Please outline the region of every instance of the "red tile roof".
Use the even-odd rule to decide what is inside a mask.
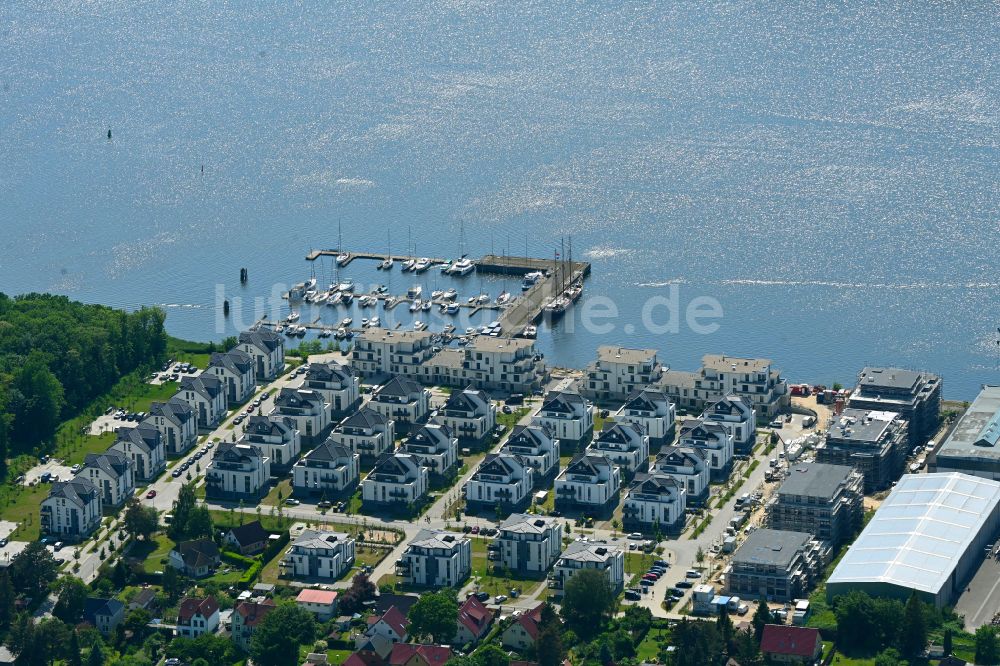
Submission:
[[[195,598],[187,598],[183,599],[179,607],[178,614],[178,622],[184,624],[188,624],[195,614],[201,614],[203,617],[208,618],[220,609],[217,602],[211,595],[203,599]]]
[[[469,596],[459,609],[458,616],[458,621],[466,627],[474,636],[479,636],[484,629],[490,624],[493,618],[492,612],[488,609],[474,596]]]
[[[539,632],[539,625],[543,603],[519,617],[517,621],[524,629],[530,637],[534,640],[537,636]]]
[[[390,666],[402,666],[410,661],[414,655],[418,655],[427,666],[443,666],[452,656],[451,649],[443,646],[401,643],[393,644],[393,647],[389,659]]]
[[[388,624],[398,636],[402,637],[406,636],[406,628],[409,623],[402,613],[393,605],[382,615],[381,620]]]
[[[814,656],[819,636],[818,629],[801,627],[777,625],[765,625],[760,646],[761,651],[766,654],[775,654],[810,658]]]
[[[358,651],[350,655],[345,661],[342,666],[382,666],[383,664],[382,660],[375,654],[371,652]]]
[[[303,589],[296,597],[297,602],[331,605],[336,601],[338,594],[336,591],[330,591],[311,589]]]
[[[239,603],[235,610],[243,619],[244,626],[255,626],[272,610],[276,607],[274,602],[268,598],[259,603],[246,601]]]

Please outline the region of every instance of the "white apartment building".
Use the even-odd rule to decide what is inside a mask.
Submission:
[[[368,406],[394,422],[396,430],[406,432],[417,424],[426,420],[430,410],[430,391],[408,377],[397,375],[378,388],[369,401]]]
[[[690,447],[673,446],[664,448],[656,458],[651,469],[655,472],[671,476],[677,480],[685,488],[686,502],[689,506],[703,506],[709,497],[710,483],[710,467],[702,450]]]
[[[331,439],[327,439],[296,462],[292,470],[293,493],[310,497],[324,497],[331,499],[347,494],[359,483],[361,455]]]
[[[367,505],[397,507],[415,503],[427,493],[429,486],[429,472],[427,468],[420,466],[415,457],[404,453],[387,454],[378,460],[372,470],[362,481],[362,501]]]
[[[413,378],[419,375],[421,366],[433,356],[431,333],[427,331],[395,331],[379,327],[366,329],[355,338],[351,356],[351,366],[364,376],[391,375],[405,375]]]
[[[255,415],[248,418],[240,443],[255,446],[269,459],[271,473],[277,476],[283,474],[288,471],[299,457],[301,450],[301,442],[296,422],[289,417]]]
[[[548,377],[547,371],[531,340],[517,338],[513,339],[483,336],[477,336],[465,347],[462,367],[464,380],[478,388],[506,392],[530,393],[541,389]]]
[[[610,511],[616,505],[622,480],[620,469],[605,456],[583,453],[574,458],[557,476],[554,485],[556,495],[555,502],[557,509],[586,511],[592,514]]]
[[[427,468],[430,474],[444,476],[457,469],[458,457],[458,441],[452,434],[449,428],[445,425],[434,423],[429,423],[420,426],[410,433],[399,448],[400,452],[413,455],[420,466]]]
[[[136,427],[124,427],[116,429],[116,439],[108,451],[115,451],[129,458],[132,463],[133,487],[136,483],[150,481],[160,474],[166,467],[164,446],[161,432],[144,421]]]
[[[501,523],[499,535],[489,548],[498,553],[499,561],[505,568],[520,575],[544,575],[557,559],[562,551],[562,523],[553,517],[517,513],[511,515]]]
[[[165,456],[180,456],[193,448],[197,441],[198,431],[197,416],[189,402],[176,395],[165,402],[155,402],[151,403],[148,416],[143,420],[143,425],[154,427],[161,433]]]
[[[306,529],[292,542],[281,563],[282,569],[295,578],[337,580],[354,565],[355,557],[355,539],[348,534],[331,531]]]
[[[461,444],[473,446],[483,442],[491,435],[496,425],[496,406],[485,391],[468,388],[463,390],[452,392],[445,404],[437,413],[436,419],[450,428]]]
[[[213,457],[205,472],[206,498],[233,501],[240,500],[255,501],[265,497],[269,490],[270,466],[269,459],[256,446],[229,442],[221,442],[216,447]]]
[[[686,510],[686,490],[673,476],[654,472],[650,474],[641,473],[636,476],[626,493],[623,505],[623,529],[648,534],[678,534],[684,529]]]
[[[558,473],[560,461],[560,441],[553,437],[552,433],[545,427],[533,425],[516,425],[500,450],[501,453],[519,456],[528,462],[534,470],[534,485],[536,489],[546,486],[549,481],[553,480]]]
[[[315,362],[310,364],[301,388],[311,390],[321,395],[324,401],[329,407],[331,422],[355,411],[361,403],[360,377],[352,367],[335,363],[319,363]]]
[[[628,396],[625,402],[615,415],[615,421],[621,423],[632,423],[642,427],[649,438],[650,446],[657,449],[662,446],[671,444],[675,436],[676,410],[665,393],[655,388],[638,389]]]
[[[424,529],[409,543],[401,558],[396,563],[396,573],[406,584],[430,587],[456,587],[469,576],[471,569],[471,540],[463,535],[439,530]]]
[[[710,354],[703,357],[702,368],[694,372],[672,371],[664,372],[658,382],[659,388],[666,392],[674,403],[690,409],[701,410],[729,395],[735,395],[748,398],[757,413],[769,418],[786,409],[791,402],[787,383],[769,359],[756,359]]]
[[[728,395],[710,406],[702,413],[701,418],[706,421],[721,423],[732,435],[735,455],[747,456],[751,455],[757,440],[756,433],[756,412],[750,400],[746,396]]]
[[[606,422],[604,428],[587,448],[587,453],[594,455],[604,455],[623,470],[629,477],[648,468],[649,458],[649,439],[640,425],[629,423],[620,423]]]
[[[255,364],[254,359],[248,354],[235,348],[227,353],[215,352],[211,354],[210,361],[205,373],[216,376],[223,384],[227,405],[231,407],[242,404],[252,397],[256,385]]]
[[[386,453],[391,453],[395,448],[395,427],[393,421],[377,411],[365,407],[344,420],[330,432],[329,439],[338,444],[346,447],[352,451],[361,455],[361,460],[369,465]]]
[[[269,416],[273,418],[283,418],[291,420],[294,424],[302,443],[308,446],[324,440],[331,427],[329,407],[319,392],[307,389],[285,387],[281,389],[274,399],[274,406]]]
[[[253,330],[242,332],[239,337],[238,349],[251,356],[254,363],[256,381],[262,383],[273,380],[283,371],[285,366],[284,351],[284,338],[269,327],[260,327]]]
[[[226,394],[221,380],[214,375],[203,373],[196,377],[185,377],[181,379],[180,389],[174,397],[179,397],[190,405],[196,416],[197,427],[199,431],[207,432],[216,428],[222,421],[226,414],[227,408]],[[184,451],[179,450],[178,455]]]
[[[623,401],[636,390],[660,380],[663,368],[657,359],[657,351],[652,349],[633,349],[616,346],[600,346],[597,351],[597,359],[586,368],[586,376],[582,383],[581,393],[594,400],[602,403]]]
[[[734,450],[732,434],[725,426],[717,422],[707,421],[700,419],[687,419],[682,423],[680,435],[678,441],[678,446],[696,448],[702,451],[709,465],[712,481],[725,481],[731,472]]]
[[[40,504],[40,524],[41,532],[59,539],[77,541],[86,538],[99,526],[102,518],[100,490],[85,477],[77,477],[67,481],[52,484],[49,494]]]
[[[612,592],[619,592],[624,586],[624,551],[619,545],[601,541],[574,541],[566,548],[558,559],[550,577],[550,586],[560,595],[566,585],[576,573],[585,569],[593,569],[606,573]]]
[[[466,510],[471,513],[487,510],[495,510],[498,505],[503,513],[524,508],[530,503],[533,487],[533,469],[527,461],[519,456],[506,453],[489,453],[483,460],[466,485]]]
[[[134,493],[135,483],[132,460],[129,456],[118,451],[110,449],[103,454],[89,454],[85,456],[83,469],[78,473],[78,477],[87,478],[100,492],[102,509],[121,508]]]
[[[546,394],[541,406],[531,420],[534,425],[546,427],[560,441],[563,448],[572,451],[585,446],[592,439],[594,428],[594,406],[580,394],[563,391],[554,391]]]

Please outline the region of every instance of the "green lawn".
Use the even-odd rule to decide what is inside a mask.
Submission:
[[[625,553],[625,562],[624,566],[626,574],[642,575],[649,570],[655,560],[660,559],[660,557],[654,553],[630,552]]]
[[[647,633],[643,640],[636,648],[636,659],[641,662],[654,662],[658,656],[661,642],[668,642],[670,637],[670,633],[668,629],[663,629],[651,628]]]
[[[206,369],[210,359],[210,354],[206,353],[176,352],[178,353],[172,355],[175,363],[183,362],[190,363],[199,369]]]
[[[510,414],[506,414],[501,412],[497,414],[497,423],[508,429],[512,429],[520,420],[523,416],[529,412],[530,408],[526,407],[523,407],[516,409]]]
[[[471,577],[474,582],[478,582],[478,590],[487,592],[492,597],[500,594],[509,595],[511,588],[518,588],[521,594],[528,594],[539,586],[546,584],[544,580],[519,577],[501,568],[492,570],[488,568],[490,563],[487,557],[487,545],[492,541],[482,538],[472,537],[472,568]]]
[[[0,518],[20,524],[10,538],[25,541],[33,541],[39,539],[39,510],[41,501],[47,497],[51,486],[47,484],[39,484],[33,487],[5,484],[0,491]]]
[[[292,491],[290,479],[281,479],[260,503],[267,506],[277,506],[282,504],[285,499],[291,497]]]
[[[167,564],[160,560],[165,560],[175,543],[164,534],[156,534],[151,542],[138,542],[133,545],[129,557],[137,560],[142,559],[143,569],[146,573],[152,573],[164,570]]]
[[[116,436],[114,432],[106,432],[99,435],[87,435],[68,443],[66,448],[59,452],[67,465],[82,464],[87,454],[94,453],[104,453],[110,445],[114,443]]]

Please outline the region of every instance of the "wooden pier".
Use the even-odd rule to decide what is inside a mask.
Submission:
[[[484,274],[524,276],[529,273],[540,272],[545,276],[507,306],[498,306],[494,304],[469,304],[459,303],[460,307],[474,307],[474,313],[481,309],[502,309],[503,313],[499,319],[502,337],[515,337],[523,334],[526,327],[542,319],[545,305],[564,292],[566,287],[576,282],[581,283],[591,274],[591,263],[585,262],[498,255],[491,254],[474,261],[477,272]],[[350,258],[342,266],[346,266],[356,259],[363,259],[381,262],[387,259],[390,255],[374,252],[356,252],[338,249],[322,249],[311,251],[306,257],[310,262],[325,256],[335,257],[346,251]],[[428,257],[431,267],[438,267],[451,261],[443,258]],[[392,259],[401,263],[419,258],[403,255],[392,254]],[[399,297],[396,304],[411,301]],[[383,301],[389,297],[382,295],[377,297]]]

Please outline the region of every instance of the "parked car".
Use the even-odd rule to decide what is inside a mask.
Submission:
[[[296,499],[292,498],[285,499],[285,503],[290,506],[296,506],[300,505],[300,501]]]
[[[769,426],[774,429],[778,429],[782,428],[784,423],[780,417],[776,418],[770,422]]]
[[[626,589],[624,595],[625,599],[630,600],[637,601],[641,599],[641,594],[638,590]]]
[[[5,536],[4,538],[0,538],[0,548],[4,547],[8,544],[8,540]]]
[[[509,598],[505,595],[500,594],[502,595],[497,595],[494,599],[495,603],[499,604],[505,602]]]
[[[480,591],[474,595],[480,602],[485,602],[489,600],[490,596],[487,592]]]
[[[479,534],[480,530],[480,526],[476,525],[472,527],[471,532],[473,534]]]
[[[156,497],[157,493],[155,489],[152,489],[147,492],[146,497],[148,499],[152,499]]]
[[[53,544],[53,550],[56,552],[60,551],[63,547],[63,542],[59,541],[58,541]]]
[[[171,473],[172,477],[176,478],[181,476],[182,472],[180,469],[176,469]]]
[[[675,587],[682,589],[688,589],[692,588],[694,584],[692,582],[685,580],[678,582]]]
[[[639,581],[639,585],[643,586],[644,587],[654,586],[656,581],[651,579],[644,578]]]
[[[323,509],[332,507],[332,503],[331,502],[326,500],[321,501],[317,503],[317,508]]]
[[[669,563],[663,560],[657,560],[654,562],[654,566],[660,566],[665,568],[669,568]]]

